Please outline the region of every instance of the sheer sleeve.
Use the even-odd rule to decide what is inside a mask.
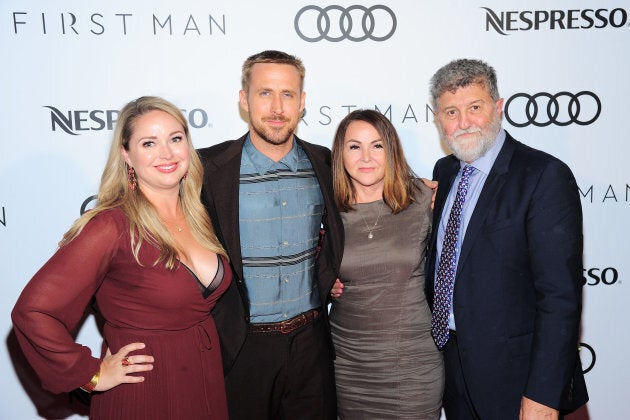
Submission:
[[[23,290],[12,312],[15,333],[27,359],[39,376],[44,388],[55,393],[66,392],[75,389],[88,382],[100,366],[100,360],[92,356],[90,348],[76,343],[70,334],[77,326],[89,302],[106,275],[111,261],[116,251],[124,228],[119,218],[113,217],[113,211],[108,211],[95,216],[84,228],[80,235],[56,252],[34,276]]]

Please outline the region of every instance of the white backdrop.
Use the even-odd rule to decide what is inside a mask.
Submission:
[[[271,2],[218,0],[213,2],[198,0],[161,1],[1,0],[0,5],[0,116],[4,133],[0,158],[0,243],[3,261],[0,267],[0,333],[6,339],[0,349],[0,419],[38,418],[31,396],[50,412],[61,400],[31,389],[11,335],[10,312],[23,286],[56,249],[56,245],[87,199],[96,193],[118,108],[140,95],[161,95],[183,108],[191,121],[193,141],[198,148],[240,136],[248,129],[238,110],[241,64],[247,56],[265,49],[280,49],[301,57],[306,65],[307,112],[297,133],[306,140],[329,146],[337,124],[352,108],[376,108],[388,115],[400,132],[408,159],[419,175],[429,177],[435,160],[444,155],[428,107],[428,80],[439,67],[456,57],[478,58],[488,61],[498,71],[500,92],[509,104],[504,125],[516,139],[560,157],[574,170],[582,194],[585,240],[585,285],[581,351],[591,402],[573,418],[610,419],[630,418],[630,405],[622,397],[628,395],[630,368],[623,354],[630,343],[627,275],[630,195],[630,177],[627,165],[630,137],[624,126],[630,89],[630,6],[626,0],[555,1],[531,0],[445,0],[438,2],[392,0],[358,1],[279,0]],[[98,350],[101,340],[90,317],[77,338]]]

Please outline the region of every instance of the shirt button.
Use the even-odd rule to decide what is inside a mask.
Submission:
[[[283,313],[283,317],[285,318],[289,318],[288,317],[286,313]]]
[[[283,241],[283,245],[286,246],[290,245],[289,244],[289,242],[287,241]]]
[[[285,283],[289,283],[289,278],[287,277],[284,278]]]
[[[286,206],[287,204],[287,202],[286,201],[282,201],[282,206]]]

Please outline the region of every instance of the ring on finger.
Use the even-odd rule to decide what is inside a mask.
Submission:
[[[125,367],[126,367],[132,364],[129,359],[129,357],[124,357],[121,362],[122,366]]]

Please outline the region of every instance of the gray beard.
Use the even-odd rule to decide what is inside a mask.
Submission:
[[[484,155],[492,147],[501,128],[501,118],[495,116],[494,120],[486,127],[479,131],[479,137],[474,140],[474,144],[467,144],[465,148],[459,143],[453,140],[443,132],[443,130],[440,124],[438,124],[438,130],[442,143],[451,150],[451,151],[459,160],[470,163]]]

